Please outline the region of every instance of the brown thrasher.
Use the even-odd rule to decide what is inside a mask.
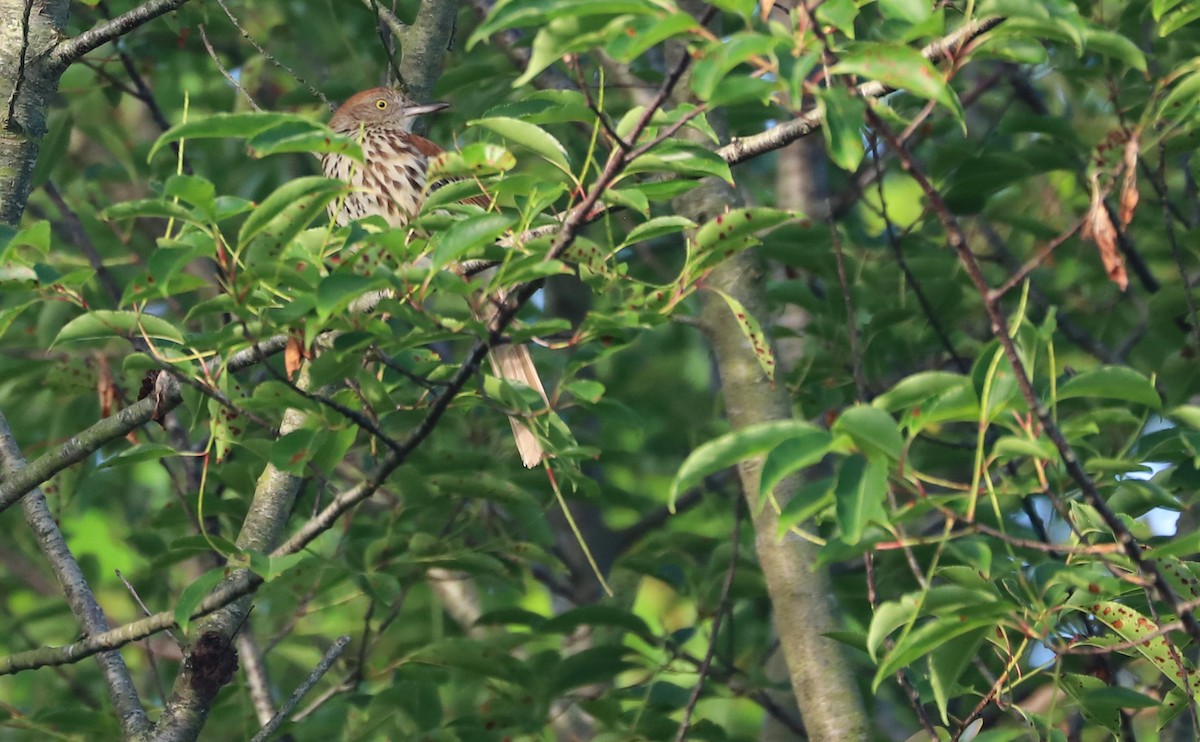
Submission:
[[[444,152],[436,143],[410,132],[415,116],[447,108],[445,103],[416,104],[392,88],[375,88],[352,95],[331,117],[330,129],[358,140],[362,148],[363,163],[332,152],[323,156],[322,165],[325,176],[349,182],[353,190],[343,200],[332,202],[329,207],[330,218],[339,226],[373,215],[380,215],[393,227],[403,227],[418,213],[427,193],[426,172],[430,160]],[[502,379],[519,382],[535,390],[548,406],[547,396],[527,347],[502,344],[492,348],[488,355],[494,373]],[[531,468],[538,465],[545,455],[537,438],[520,418],[510,416],[509,420],[523,464]],[[495,314],[485,300],[485,307],[476,310],[477,317],[486,320]]]

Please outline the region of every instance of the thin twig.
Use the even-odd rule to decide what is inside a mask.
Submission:
[[[1140,545],[1127,526],[1114,512],[1099,492],[1093,479],[1082,467],[1073,448],[1033,387],[1021,357],[1008,330],[1008,320],[996,302],[988,301],[989,286],[956,218],[907,149],[898,141],[888,125],[868,107],[867,114],[870,123],[896,151],[905,169],[920,187],[942,224],[950,245],[955,251],[984,303],[994,334],[1011,366],[1023,398],[1040,421],[1044,433],[1054,444],[1069,476],[1079,487],[1087,503],[1097,511],[1139,573],[1151,579],[1160,597],[1172,613],[1180,617],[1186,632],[1193,641],[1200,643],[1200,623],[1192,613],[1180,610],[1181,602],[1156,563],[1146,557]]]
[[[1167,195],[1166,180],[1166,144],[1160,141],[1159,148],[1159,165],[1154,180],[1158,183],[1160,201],[1163,212],[1163,224],[1174,261],[1178,270],[1189,315],[1189,323],[1193,341],[1196,345],[1196,351],[1200,352],[1200,319],[1183,255],[1179,245],[1170,211],[1171,203]]]
[[[247,102],[255,111],[262,112],[263,110],[241,84],[225,67],[221,62],[214,48],[207,37],[206,28],[205,24],[199,24],[199,30],[203,44],[209,55],[221,74],[229,83]]]
[[[737,164],[790,143],[817,130],[823,121],[819,111],[815,110],[750,137],[734,139],[716,152],[731,165]],[[1004,17],[988,17],[964,24],[961,28],[941,39],[924,47],[921,52],[926,59],[937,62],[955,54],[980,36],[1004,22]],[[856,87],[856,93],[865,98],[877,98],[895,91],[884,84],[873,81]]]
[[[729,609],[729,597],[736,570],[738,557],[743,505],[741,499],[734,499],[735,517],[730,541],[731,554],[722,585],[720,595],[713,619],[708,646],[698,672],[694,687],[684,708],[683,717],[675,737],[675,742],[683,742],[690,727],[691,718],[704,687],[715,653],[721,625],[724,617]]]
[[[104,264],[100,255],[78,216],[67,204],[53,182],[47,181],[42,188],[58,208],[64,224],[74,243],[84,255],[112,302],[114,308],[120,305],[122,291],[111,273]]]
[[[259,54],[291,77],[298,83],[308,89],[308,91],[318,98],[332,111],[336,108],[322,92],[305,81],[296,71],[284,64],[277,58],[261,46],[243,26],[227,5],[224,0],[217,0],[218,5],[220,6],[236,29],[241,33],[242,37],[252,45]]]
[[[864,403],[870,401],[863,368],[855,308],[846,271],[844,252],[837,226],[830,217],[829,224],[830,232],[835,258],[837,274],[845,311],[852,376],[855,385],[857,401]]]
[[[441,393],[432,402],[425,416],[402,442],[398,451],[392,451],[369,478],[339,495],[270,555],[279,556],[296,553],[333,526],[340,516],[376,492],[387,479],[432,432],[455,398],[477,371],[490,349],[503,340],[503,333],[521,308],[539,289],[533,282],[513,291],[506,300],[497,302],[497,311],[488,324],[487,336],[476,341],[458,370]],[[165,613],[109,631],[101,631],[65,647],[47,648],[0,658],[0,675],[40,666],[72,663],[97,652],[116,648],[174,624],[173,614]],[[630,160],[629,153],[614,151],[607,164],[582,201],[569,212],[546,255],[547,260],[555,259],[571,247],[595,206]],[[242,571],[209,594],[194,613],[199,617],[215,611],[240,597],[253,593],[262,582],[261,578],[248,571]],[[672,72],[664,81],[655,99],[655,105],[645,111],[631,131],[631,139],[636,140],[644,131],[659,106],[665,102],[687,69],[691,57],[685,54]],[[5,503],[0,496],[0,510]]]
[[[1052,254],[1054,250],[1075,234],[1083,225],[1085,218],[1081,217],[1063,232],[1045,245],[1040,251],[1017,270],[999,287],[990,291],[987,297],[988,301],[996,301],[1002,297],[1022,282],[1034,270],[1038,267]]]
[[[4,511],[23,496],[57,473],[87,458],[108,443],[124,437],[130,432],[173,409],[182,402],[182,396],[176,383],[167,393],[161,395],[153,394],[130,405],[99,421],[60,445],[48,451],[32,462],[28,462],[18,471],[11,473],[0,482],[0,512]],[[279,334],[230,355],[228,362],[216,357],[205,364],[204,368],[210,373],[222,368],[230,374],[256,365],[261,359],[283,351],[289,338],[287,334]]]
[[[969,363],[958,354],[938,315],[934,310],[918,278],[909,266],[889,213],[888,204],[883,186],[883,167],[875,136],[870,136],[868,142],[876,175],[875,179],[876,193],[879,200],[880,213],[885,222],[884,229],[887,240],[907,283],[912,289],[928,322],[960,373],[966,374],[969,370]],[[831,222],[836,220],[835,209],[829,208]],[[910,126],[906,131],[912,130]]]
[[[103,24],[72,38],[59,42],[48,55],[49,64],[52,70],[61,71],[86,54],[104,44],[128,33],[134,29],[169,12],[175,11],[189,0],[149,0],[149,1]]]
[[[326,653],[320,662],[301,685],[297,688],[274,717],[252,738],[252,742],[265,742],[287,718],[295,708],[299,702],[326,673],[348,645],[350,641],[350,636],[344,635],[338,638]]]
[[[578,55],[570,55],[567,62],[568,66],[575,74],[578,88],[583,94],[587,105],[600,123],[615,145],[622,150],[628,151],[630,147],[629,143],[625,141],[617,131],[609,116],[599,106],[593,96],[590,88],[585,81]]]

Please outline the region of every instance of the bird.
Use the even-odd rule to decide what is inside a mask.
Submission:
[[[322,169],[326,177],[346,181],[352,188],[345,198],[330,202],[328,209],[331,221],[339,227],[372,215],[381,216],[392,227],[404,227],[417,215],[429,190],[426,177],[429,162],[445,152],[437,143],[411,132],[417,116],[443,111],[449,105],[443,102],[417,103],[395,88],[380,87],[363,91],[351,96],[332,115],[328,125],[333,131],[359,141],[364,156],[361,163],[342,154],[331,152],[322,156]],[[528,348],[523,345],[499,344],[490,349],[488,356],[493,372],[502,379],[521,383],[533,389],[548,407],[549,401]],[[525,468],[537,467],[545,458],[544,448],[523,419],[510,415],[509,419],[520,458]],[[486,307],[474,309],[478,319],[489,319]]]

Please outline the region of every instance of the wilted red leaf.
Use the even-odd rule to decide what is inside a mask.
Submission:
[[[1123,291],[1127,289],[1128,281],[1124,261],[1117,247],[1117,231],[1105,206],[1097,175],[1093,174],[1091,183],[1092,193],[1091,204],[1083,226],[1082,237],[1094,241],[1097,245],[1108,276]]]
[[[285,351],[285,369],[289,380],[294,378],[295,372],[299,370],[304,354],[301,342],[297,337],[293,336],[288,339]]]
[[[107,359],[101,354],[96,354],[97,390],[102,418],[106,418],[110,416],[117,400],[117,390]]]
[[[1119,204],[1119,220],[1122,227],[1127,226],[1131,221],[1139,201],[1139,196],[1137,184],[1137,165],[1139,153],[1139,143],[1136,136],[1131,136],[1124,148],[1124,169]]]

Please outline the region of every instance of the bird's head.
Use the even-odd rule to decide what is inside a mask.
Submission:
[[[450,104],[439,102],[420,104],[416,103],[396,89],[380,87],[358,93],[349,98],[333,115],[330,121],[330,128],[341,133],[352,134],[358,131],[360,127],[371,128],[397,128],[409,132],[416,116],[445,109]]]

